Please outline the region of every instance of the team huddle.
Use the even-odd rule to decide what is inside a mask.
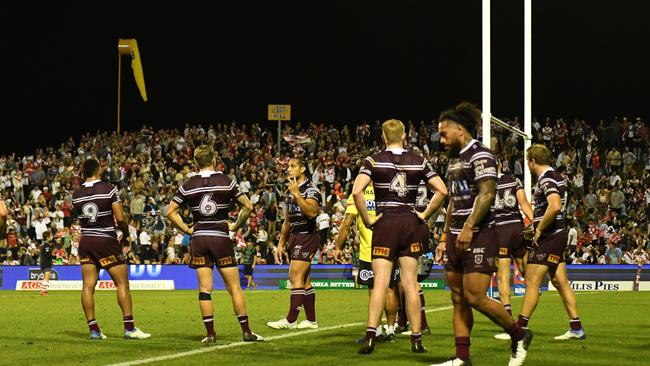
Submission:
[[[436,261],[444,264],[446,282],[451,292],[456,353],[443,366],[471,365],[470,344],[474,308],[504,330],[497,338],[511,341],[510,366],[523,365],[534,335],[527,325],[539,301],[539,288],[546,273],[558,290],[570,320],[570,330],[555,339],[585,339],[585,334],[578,315],[575,297],[568,283],[564,258],[567,236],[563,215],[567,189],[564,177],[550,167],[552,160],[549,150],[543,145],[533,145],[525,152],[528,166],[537,179],[533,194],[534,212],[526,197],[520,181],[512,176],[501,174],[500,165],[488,147],[474,139],[482,113],[468,102],[442,113],[439,119],[440,143],[450,160],[444,181],[421,155],[404,149],[405,134],[403,122],[392,119],[382,123],[382,136],[387,149],[365,159],[356,178],[336,243],[337,257],[352,225],[356,224],[360,241],[360,258],[358,281],[370,287],[366,335],[358,340],[360,354],[372,354],[378,342],[390,341],[396,331],[410,334],[412,352],[426,352],[421,336],[430,332],[424,311],[424,297],[419,286],[418,258],[429,249],[429,220],[447,200],[446,218],[438,246],[434,249]],[[251,330],[232,241],[229,234],[243,225],[251,214],[252,204],[236,183],[216,169],[216,155],[211,146],[201,145],[194,150],[194,160],[200,171],[179,188],[168,208],[167,217],[178,230],[191,236],[190,267],[196,270],[199,286],[199,306],[206,330],[205,343],[215,342],[213,307],[211,298],[213,271],[215,265],[228,289],[244,341],[255,342],[265,339]],[[118,302],[123,314],[124,338],[145,339],[151,336],[134,326],[127,268],[123,247],[127,247],[128,225],[116,188],[100,180],[100,165],[96,159],[83,162],[82,170],[85,181],[72,197],[81,225],[79,252],[83,280],[82,303],[92,340],[106,339],[95,318],[94,293],[100,269],[106,269],[115,283]],[[307,163],[298,157],[288,163],[287,217],[282,226],[276,256],[286,253],[290,259],[289,278],[291,286],[289,311],[284,318],[266,323],[272,329],[318,329],[315,307],[316,296],[310,280],[311,261],[321,245],[316,221],[319,211],[321,195],[310,183]],[[526,280],[526,290],[519,316],[514,320],[510,303],[510,266],[513,258]],[[494,272],[498,273],[501,303],[488,298],[487,293]],[[188,226],[179,214],[185,204],[191,208],[193,225]],[[228,209],[234,202],[240,207],[236,223],[228,222]],[[385,334],[381,334],[381,317],[385,311],[388,324]],[[300,309],[305,311],[306,319],[298,323]]]

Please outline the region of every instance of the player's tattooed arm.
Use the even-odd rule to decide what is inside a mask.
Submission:
[[[481,222],[490,209],[494,201],[496,194],[496,179],[489,179],[477,182],[478,188],[478,193],[475,199],[471,214],[466,220],[461,231],[456,240],[456,249],[461,252],[468,251],[473,238],[473,230],[476,225]]]
[[[492,179],[484,180],[477,183],[478,189],[478,194],[475,200],[471,213],[464,224],[472,229],[488,214],[496,196],[496,180]]]

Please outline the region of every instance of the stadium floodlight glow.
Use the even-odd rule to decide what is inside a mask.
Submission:
[[[133,39],[118,39],[118,73],[117,118],[117,132],[120,132],[121,99],[121,60],[122,56],[131,56],[131,65],[136,84],[140,92],[142,99],[146,102],[148,101],[141,59],[136,39],[132,38]]]

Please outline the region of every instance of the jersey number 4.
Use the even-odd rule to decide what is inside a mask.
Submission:
[[[212,194],[205,194],[202,198],[200,203],[199,206],[199,212],[204,216],[210,216],[214,215],[217,211],[217,204],[216,202],[212,200]]]
[[[396,175],[391,181],[389,186],[389,190],[397,193],[398,197],[405,197],[408,193],[407,181],[406,177],[406,173],[402,172]]]

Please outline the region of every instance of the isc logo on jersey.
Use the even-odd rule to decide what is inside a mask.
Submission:
[[[364,270],[366,269],[359,271],[359,276],[361,280],[366,281],[375,276],[371,270]]]

